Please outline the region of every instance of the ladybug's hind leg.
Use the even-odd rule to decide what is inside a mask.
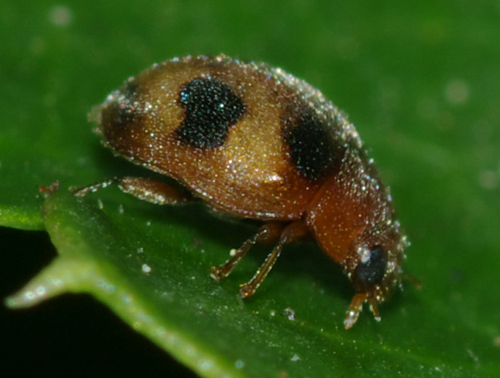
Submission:
[[[260,228],[256,235],[249,239],[234,253],[232,258],[225,263],[218,267],[212,267],[211,276],[217,280],[228,276],[232,271],[236,265],[255,243],[267,243],[278,240],[278,243],[267,257],[265,261],[250,281],[241,285],[240,292],[240,297],[245,298],[255,293],[255,292],[262,283],[269,273],[280,255],[284,245],[290,243],[303,239],[309,235],[309,231],[304,221],[300,220],[289,224],[277,222],[273,222],[266,224]]]
[[[87,187],[81,188],[70,188],[74,195],[81,197],[112,185],[116,185],[124,192],[142,200],[156,204],[163,205],[180,205],[193,200],[192,194],[184,190],[162,182],[140,177],[125,177],[123,178],[114,178],[96,183]]]

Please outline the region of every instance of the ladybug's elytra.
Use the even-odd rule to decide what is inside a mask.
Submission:
[[[401,280],[402,272],[401,266],[407,241],[396,219],[389,191],[381,182],[373,161],[369,158],[356,129],[338,109],[316,89],[280,69],[259,63],[246,64],[225,56],[211,57],[200,56],[173,59],[156,65],[127,80],[120,89],[112,93],[98,109],[95,119],[104,144],[119,155],[148,169],[173,178],[186,187],[188,191],[149,179],[128,177],[109,180],[79,190],[75,193],[81,196],[113,183],[117,183],[121,190],[143,200],[159,204],[180,204],[200,197],[215,211],[266,222],[255,235],[246,241],[225,264],[212,268],[212,277],[218,280],[230,274],[236,264],[256,242],[274,241],[276,245],[254,277],[240,288],[241,297],[251,296],[264,280],[279,256],[285,244],[306,238],[314,238],[325,253],[342,266],[356,290],[344,323],[348,329],[356,322],[364,302],[368,302],[376,319],[380,320],[378,306]]]

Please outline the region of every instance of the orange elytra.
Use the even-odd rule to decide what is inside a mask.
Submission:
[[[344,322],[346,328],[350,328],[357,320],[364,302],[368,302],[376,319],[380,320],[378,306],[401,280],[402,272],[401,266],[407,241],[396,218],[389,189],[383,185],[373,161],[369,157],[354,126],[336,106],[310,85],[279,69],[260,63],[246,63],[227,57],[192,56],[170,60],[154,66],[127,80],[119,90],[112,92],[98,109],[95,118],[103,143],[117,154],[134,163],[177,180],[187,191],[160,182],[138,177],[115,178],[75,191],[81,196],[113,183],[117,183],[121,190],[143,200],[159,204],[180,204],[200,197],[214,211],[265,222],[256,235],[246,241],[225,264],[212,268],[211,276],[218,280],[229,275],[235,266],[256,242],[275,241],[275,247],[253,278],[239,289],[241,297],[251,296],[261,284],[278,258],[285,244],[308,238],[314,239],[328,256],[341,265],[356,291]]]

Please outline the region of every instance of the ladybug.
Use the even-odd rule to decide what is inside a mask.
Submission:
[[[116,183],[122,191],[143,200],[158,204],[179,205],[200,197],[213,211],[263,221],[262,227],[237,250],[227,262],[211,269],[211,275],[216,281],[228,276],[236,265],[255,243],[274,242],[275,247],[251,280],[240,287],[240,296],[244,298],[254,294],[272,268],[286,244],[305,239],[314,239],[328,256],[341,265],[356,291],[349,308],[344,323],[346,329],[352,327],[357,320],[364,303],[368,302],[376,320],[380,321],[378,307],[402,278],[401,265],[408,242],[396,218],[389,189],[383,185],[373,161],[369,157],[357,131],[342,112],[318,90],[280,69],[261,63],[246,63],[222,55],[217,57],[197,56],[177,58],[158,64],[127,80],[120,89],[111,93],[96,112],[97,133],[101,135],[103,144],[127,160],[178,181],[184,188],[140,177],[115,178],[74,191],[79,197]]]

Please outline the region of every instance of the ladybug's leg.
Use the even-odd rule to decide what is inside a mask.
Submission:
[[[283,229],[278,243],[267,257],[264,263],[257,271],[253,278],[248,282],[241,285],[240,292],[240,296],[243,298],[250,296],[255,293],[255,292],[262,283],[269,273],[280,255],[283,247],[285,244],[295,242],[305,238],[309,235],[309,230],[306,224],[303,220],[299,220],[292,223]]]
[[[257,271],[253,278],[247,283],[241,285],[240,292],[240,296],[244,298],[254,294],[255,292],[262,283],[270,271],[280,255],[283,247],[285,244],[297,241],[304,238],[309,235],[309,231],[304,221],[300,220],[289,224],[281,230],[278,243],[266,259],[263,265]],[[236,264],[256,241],[269,241],[272,235],[275,239],[279,230],[276,223],[269,223],[260,229],[256,236],[248,240],[243,245],[237,252],[235,256],[225,264],[217,268],[213,268],[212,273],[212,277],[224,277],[228,275]],[[221,273],[226,273],[225,275]]]
[[[357,293],[353,298],[347,313],[346,320],[345,318],[344,323],[345,329],[349,329],[357,322],[359,315],[362,310],[364,302],[368,302],[376,320],[380,321],[381,319],[378,308],[378,303],[375,297],[369,295],[364,293]]]
[[[123,178],[114,178],[94,184],[84,188],[70,188],[74,195],[82,197],[89,193],[93,193],[102,188],[105,188],[111,185],[117,185],[124,192],[142,200],[156,204],[163,205],[180,205],[193,200],[192,195],[188,192],[165,183],[151,180],[146,178],[138,177],[125,177]]]
[[[237,250],[230,251],[232,257],[223,264],[217,267],[212,267],[211,272],[211,277],[218,281],[223,278],[227,277],[238,263],[246,254],[255,243],[273,243],[278,240],[283,230],[285,224],[281,222],[273,222],[263,225],[253,237],[244,242],[244,244]]]

